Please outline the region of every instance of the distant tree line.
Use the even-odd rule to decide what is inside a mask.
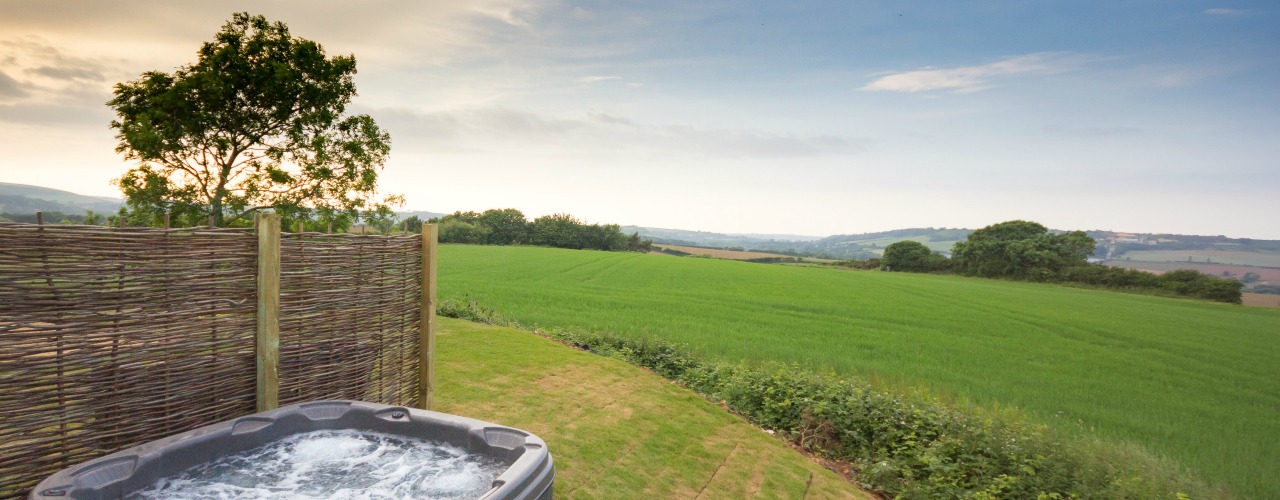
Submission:
[[[285,210],[275,210],[281,217],[282,230],[292,232],[300,229],[310,232],[346,232],[357,224],[363,224],[382,234],[393,234],[399,227],[408,226],[409,221],[416,221],[411,227],[417,228],[422,222],[415,217],[401,221],[396,213],[387,204],[380,204],[369,210],[345,210],[339,211],[323,209],[314,210],[309,213]],[[122,207],[116,214],[104,215],[88,209],[83,215],[58,211],[43,211],[43,219],[46,224],[75,224],[117,227],[122,225],[130,227],[165,227],[165,213],[131,210]],[[0,222],[37,223],[38,216],[34,213],[0,213]],[[169,221],[170,227],[193,227],[208,225],[208,216],[203,220],[187,217],[176,218],[171,216]],[[253,221],[242,219],[228,223],[228,227],[250,227]],[[387,197],[394,200],[398,197]]]
[[[1243,283],[1235,280],[1207,275],[1194,270],[1177,270],[1158,275],[1140,271],[1089,263],[1087,259],[1095,251],[1095,240],[1084,232],[1076,231],[1054,234],[1041,224],[1029,221],[1015,220],[984,227],[969,234],[966,240],[955,243],[949,259],[916,241],[900,241],[887,246],[880,260],[881,269],[893,271],[959,274],[969,276],[1044,282],[1076,283],[1113,289],[1154,291],[1231,303],[1241,303]]]
[[[652,241],[641,238],[637,232],[626,236],[617,224],[587,224],[571,215],[561,213],[539,217],[529,222],[521,211],[512,208],[502,209],[492,209],[479,213],[473,211],[459,212],[428,220],[439,224],[439,239],[441,243],[455,243],[489,245],[528,245],[575,249],[648,252],[652,249]],[[411,230],[420,231],[416,216],[408,219],[407,227]]]
[[[85,220],[97,220],[101,222],[102,216],[95,216],[92,210],[89,210],[87,216],[84,214],[68,213],[61,211],[43,211],[43,218],[45,223],[76,224],[91,224]],[[36,223],[38,219],[35,210],[29,212],[15,213],[8,212],[0,213],[0,222]]]

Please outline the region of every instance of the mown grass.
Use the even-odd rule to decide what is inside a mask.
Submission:
[[[690,391],[671,384],[656,375],[619,361],[568,348],[550,340],[515,330],[445,318],[438,319],[436,409],[529,430],[546,440],[557,467],[555,498],[727,498],[872,498],[852,485],[735,416],[724,411]]]
[[[532,248],[447,246],[441,249],[440,295],[446,298],[469,297],[523,323],[604,331],[634,338],[650,336],[687,343],[706,354],[731,359],[784,362],[859,374],[898,388],[910,387],[987,406],[1015,407],[1068,433],[1134,441],[1192,467],[1203,479],[1226,482],[1239,497],[1280,498],[1280,453],[1274,445],[1280,438],[1280,311],[1047,285],[938,276],[760,265],[715,260]]]

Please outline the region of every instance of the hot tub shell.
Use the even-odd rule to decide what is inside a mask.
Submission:
[[[310,431],[347,429],[378,432],[449,444],[472,453],[492,457],[511,464],[508,469],[493,481],[493,487],[480,498],[487,500],[514,499],[551,499],[555,472],[552,458],[543,440],[525,431],[468,418],[425,410],[354,401],[319,401],[292,405],[215,424],[140,445],[63,470],[39,483],[29,496],[31,500],[72,499],[116,499],[154,485],[160,479],[176,475],[196,465],[254,448],[289,435]]]

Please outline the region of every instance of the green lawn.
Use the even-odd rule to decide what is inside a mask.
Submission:
[[[785,446],[781,440],[768,435],[695,394],[646,371],[621,362],[569,348],[530,333],[440,317],[437,341],[437,410],[508,425],[533,432],[547,442],[557,469],[555,498],[657,499],[662,498],[871,498],[841,478]]]
[[[893,385],[923,386],[934,392],[987,405],[1013,406],[1064,430],[1132,440],[1182,461],[1210,481],[1225,481],[1241,497],[1280,497],[1280,450],[1280,311],[1065,287],[953,277],[765,265],[716,260],[537,248],[447,246],[441,248],[440,289],[443,298],[468,296],[523,323],[600,330],[633,337],[656,336],[687,343],[709,355],[748,360],[777,360],[859,374]]]

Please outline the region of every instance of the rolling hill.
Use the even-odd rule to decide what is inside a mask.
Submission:
[[[91,210],[101,214],[112,214],[123,205],[123,200],[115,198],[82,195],[66,191],[37,186],[0,182],[0,213],[17,214],[33,214],[37,211],[50,212],[59,212],[70,215],[79,215]]]

